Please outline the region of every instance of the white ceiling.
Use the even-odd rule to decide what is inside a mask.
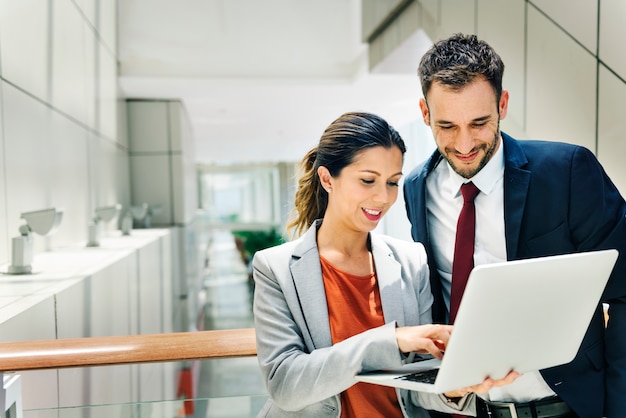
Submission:
[[[375,75],[367,70],[367,45],[361,42],[361,0],[124,0],[119,2],[119,38],[120,84],[123,96],[131,98],[182,99],[188,112],[196,145],[196,162],[203,163],[298,161],[317,141],[324,128],[343,112],[358,110],[377,113],[397,127],[417,117],[420,89],[416,71],[420,50],[415,38],[379,67]]]

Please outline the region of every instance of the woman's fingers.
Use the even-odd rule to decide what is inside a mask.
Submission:
[[[401,327],[396,329],[396,337],[399,349],[403,352],[429,353],[438,358],[442,358],[442,353],[445,349],[452,330],[452,326],[446,325],[436,325],[430,324],[421,326]]]

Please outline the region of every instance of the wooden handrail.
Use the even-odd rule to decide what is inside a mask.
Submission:
[[[0,372],[77,367],[114,365],[133,363],[138,363],[252,356],[256,356],[255,330],[251,328],[239,329],[119,336],[78,338],[50,340],[37,340],[0,343]]]
[[[0,342],[0,372],[6,372],[30,370],[113,365],[135,363],[139,363],[253,356],[257,354],[254,328],[235,329],[139,335],[95,337],[48,340],[35,340],[12,342]],[[608,321],[608,313],[605,309],[605,321]]]

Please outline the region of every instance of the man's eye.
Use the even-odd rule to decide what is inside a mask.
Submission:
[[[443,130],[448,130],[452,129],[452,126],[440,126],[440,129]]]

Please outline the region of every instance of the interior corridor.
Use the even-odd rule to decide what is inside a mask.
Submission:
[[[215,230],[212,234],[207,253],[208,261],[201,296],[203,304],[203,316],[198,327],[206,330],[242,328],[253,327],[251,289],[249,284],[247,267],[242,260],[236,247],[233,235],[228,231]],[[194,362],[193,366],[197,380],[197,392],[194,397],[198,399],[194,405],[194,418],[240,418],[255,417],[267,398],[267,392],[255,357],[247,358],[217,359]]]

